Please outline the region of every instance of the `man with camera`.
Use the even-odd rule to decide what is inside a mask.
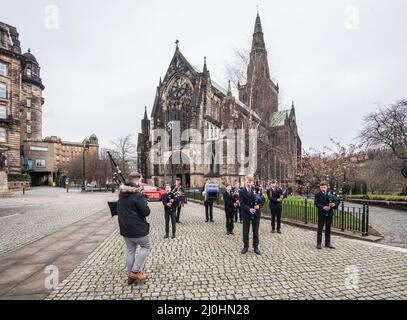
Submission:
[[[145,218],[151,213],[146,199],[141,192],[142,188],[140,187],[141,177],[139,173],[134,172],[129,175],[127,183],[119,187],[119,199],[117,204],[118,220],[120,229],[120,233],[123,237],[126,245],[126,265],[128,273],[128,285],[132,284],[137,281],[143,282],[147,280],[147,277],[141,273],[142,266],[150,251],[149,224]],[[137,246],[142,247],[136,255]]]
[[[176,213],[179,200],[176,193],[172,189],[171,191],[171,186],[167,185],[165,189],[166,193],[163,195],[162,202],[164,206],[165,216],[165,234],[164,239],[168,239],[169,237],[169,222],[171,219],[172,229],[172,239],[175,239],[176,235]]]
[[[325,180],[320,183],[320,192],[316,193],[314,202],[316,207],[318,208],[318,219],[317,242],[317,249],[322,249],[322,232],[325,225],[325,247],[332,249],[336,249],[331,243],[331,227],[333,219],[334,213],[334,209],[338,209],[340,202],[337,197],[331,197],[328,193],[328,184]]]

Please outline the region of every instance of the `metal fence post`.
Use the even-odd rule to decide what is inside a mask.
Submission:
[[[345,225],[344,227],[345,221],[344,216],[345,214],[344,201],[342,201],[341,208],[341,231],[345,231]]]
[[[369,233],[369,206],[367,203],[366,208],[366,223],[365,228],[366,234],[365,233],[366,237]]]
[[[305,205],[304,210],[305,210],[304,215],[304,221],[306,225],[308,222],[307,206],[308,202],[306,197],[305,201]]]
[[[362,236],[365,236],[365,227],[366,211],[366,206],[367,205],[363,204],[362,220]]]

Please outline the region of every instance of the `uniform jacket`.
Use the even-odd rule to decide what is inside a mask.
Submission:
[[[329,215],[333,215],[334,213],[334,209],[338,209],[340,202],[339,200],[335,201],[335,206],[333,209],[332,207],[330,211],[326,211],[322,208],[325,206],[328,206],[330,203],[329,196],[328,198],[328,193],[324,194],[322,191],[315,194],[314,204],[318,209],[318,213],[320,214]]]
[[[232,192],[227,192],[226,190],[223,195],[225,210],[226,213],[234,213],[235,206],[234,205],[232,196]]]
[[[164,206],[165,212],[171,214],[175,212],[177,207],[179,203],[179,198],[175,198],[173,203],[171,207],[169,207],[166,205],[170,202],[171,198],[170,194],[166,193],[167,194],[164,194],[162,198],[162,202]]]
[[[282,209],[282,202],[278,202],[277,200],[283,195],[283,191],[279,188],[278,187],[273,190],[272,188],[271,188],[267,190],[267,195],[269,199],[269,205],[271,209]]]
[[[254,192],[253,193],[254,188],[252,188],[252,192],[249,192],[246,187],[245,187],[240,190],[239,194],[240,204],[242,210],[242,214],[248,218],[254,217],[253,216],[253,215],[250,211],[250,209],[254,207],[256,196]],[[262,204],[258,204],[260,205],[260,210],[256,210],[255,217],[260,218],[261,216],[261,207],[263,206],[264,202]]]

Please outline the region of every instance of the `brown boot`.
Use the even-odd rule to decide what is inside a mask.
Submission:
[[[130,273],[128,277],[133,280],[138,281],[145,281],[147,280],[147,276],[144,275],[139,272],[135,273],[136,272],[131,272],[133,273]]]

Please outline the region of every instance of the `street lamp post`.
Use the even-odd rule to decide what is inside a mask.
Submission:
[[[85,180],[85,153],[86,151],[89,147],[89,140],[87,139],[85,139],[82,144],[83,144],[83,160],[82,177],[82,192],[84,192],[86,191]]]

